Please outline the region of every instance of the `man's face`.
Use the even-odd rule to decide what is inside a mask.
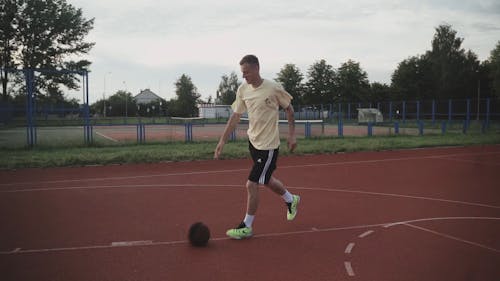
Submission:
[[[245,63],[240,66],[241,67],[241,71],[243,75],[244,80],[245,79],[248,84],[252,84],[253,85],[258,83],[259,77],[259,67],[257,66],[258,65]]]

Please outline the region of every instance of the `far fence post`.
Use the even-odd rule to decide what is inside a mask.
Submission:
[[[417,121],[420,121],[420,101],[416,101],[416,117]]]
[[[393,104],[391,100],[389,103],[389,118],[392,123],[393,117],[393,108],[392,110]]]
[[[85,120],[84,122],[86,127],[85,132],[86,130],[86,136],[85,140],[86,144],[90,144],[93,143],[93,128],[90,124],[90,117],[89,96],[89,90],[88,92],[89,86],[88,75],[88,71],[84,71],[83,74],[84,83],[85,87],[84,92],[84,96],[86,99],[84,103],[85,111],[84,115]]]
[[[342,119],[339,119],[338,122],[338,135],[339,137],[343,137],[343,123]]]
[[[342,119],[342,106],[341,108],[342,104],[340,102],[338,105],[338,118],[339,120]]]
[[[192,123],[188,122],[189,123],[185,123],[185,141],[187,142],[191,142],[192,140]]]
[[[452,101],[450,98],[448,101],[448,122],[451,122],[452,120]]]
[[[490,120],[490,98],[487,98],[486,111],[486,124],[487,128],[489,128]]]
[[[404,124],[406,121],[406,101],[403,101],[402,104],[402,118]]]
[[[469,127],[470,123],[470,118],[471,101],[472,100],[468,99],[466,101],[466,117],[467,127]]]
[[[432,124],[435,125],[435,120],[436,122],[435,118],[436,112],[436,101],[434,100],[432,100]]]
[[[308,120],[306,120],[306,122],[304,126],[304,132],[305,138],[309,138],[310,136],[310,124]]]
[[[35,110],[34,105],[34,69],[25,69],[26,90],[27,95],[26,104],[27,128],[27,145],[32,148],[36,142],[36,129],[34,124],[33,111]]]

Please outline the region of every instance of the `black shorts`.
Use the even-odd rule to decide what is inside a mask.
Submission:
[[[254,164],[248,178],[250,181],[261,184],[267,184],[271,177],[273,172],[276,168],[277,158],[278,158],[279,148],[270,150],[257,150],[249,141],[249,150]]]

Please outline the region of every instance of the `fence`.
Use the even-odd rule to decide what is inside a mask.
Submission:
[[[500,120],[500,99],[496,98],[484,98],[479,100],[475,99],[457,99],[437,100],[415,101],[394,101],[370,103],[347,103],[295,106],[296,118],[301,119],[340,119],[352,121],[357,119],[357,109],[362,108],[374,108],[379,110],[383,115],[385,122],[397,120],[404,122],[408,120],[430,120],[434,122],[441,120],[446,120],[450,121],[459,120],[485,120],[488,122],[492,120]],[[285,118],[284,113],[280,118]]]
[[[38,121],[43,118],[48,119],[54,112],[59,116],[75,116],[80,120],[76,122],[81,127],[83,134],[83,142],[87,144],[91,143],[92,136],[91,135],[89,103],[88,82],[88,71],[82,71],[58,70],[50,69],[10,69],[0,68],[1,72],[24,80],[23,86],[18,86],[18,92],[25,92],[25,94],[21,94],[12,102],[0,102],[0,124],[3,126],[0,132],[2,139],[10,140],[19,145],[23,143],[18,138],[20,132],[14,129],[24,127],[25,131],[26,146],[31,147],[35,146],[38,142],[39,136],[39,129]],[[77,74],[81,76],[84,104],[77,108],[56,108],[48,109],[44,107],[37,107],[38,98],[37,83],[42,82],[42,76],[64,76],[62,75]],[[1,141],[0,145],[5,146]]]
[[[97,118],[91,117],[89,109],[88,76],[87,71],[75,71],[32,69],[16,70],[10,69],[9,72],[26,81],[19,90],[26,92],[17,101],[0,102],[0,147],[69,146],[79,146],[92,144],[101,145],[117,145],[131,143],[140,143],[183,141],[190,142],[194,141],[217,140],[223,133],[227,118],[205,119],[184,119],[180,120],[162,116],[146,118],[133,117]],[[449,132],[466,133],[484,133],[491,130],[498,131],[500,116],[500,98],[484,98],[480,99],[413,101],[395,101],[371,103],[346,103],[300,106],[295,104],[296,133],[298,137],[307,138],[322,136],[342,137],[347,136],[412,135],[444,134]],[[37,86],[43,74],[64,75],[69,73],[81,75],[82,81],[82,92],[84,103],[76,108],[41,104],[37,95]],[[358,123],[357,113],[359,108],[375,108],[382,114],[383,120],[379,122]],[[246,139],[247,122],[242,122],[231,135],[231,140]],[[280,126],[281,137],[286,137],[289,129],[285,121]],[[285,112],[280,112],[280,119],[286,119]]]

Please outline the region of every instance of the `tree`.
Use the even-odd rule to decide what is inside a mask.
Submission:
[[[119,90],[113,95],[109,96],[106,102],[106,106],[108,106],[107,116],[135,116],[137,112],[137,105],[130,92]]]
[[[392,100],[416,100],[433,99],[435,96],[435,85],[437,81],[433,74],[431,61],[427,55],[423,55],[419,56],[414,56],[402,61],[392,75],[391,82],[392,80],[392,88],[396,94],[392,96]]]
[[[308,81],[306,82],[304,95],[303,100],[304,104],[326,104],[331,103],[336,101],[335,94],[335,79],[336,73],[332,66],[326,63],[327,62],[323,59],[318,62],[314,63],[308,70]]]
[[[491,51],[490,56],[488,61],[489,71],[489,78],[491,82],[490,84],[492,89],[493,95],[498,96],[496,97],[500,96],[500,41],[498,41],[496,47]]]
[[[302,104],[302,97],[304,90],[304,86],[302,82],[304,78],[303,74],[300,71],[294,64],[286,64],[280,71],[277,75],[276,81],[282,84],[283,88],[293,97],[293,103],[299,105],[297,104]]]
[[[461,46],[463,39],[458,37],[456,31],[452,29],[450,25],[441,25],[436,28],[436,32],[431,42],[432,50],[428,51],[423,55],[414,56],[407,59],[400,63],[392,75],[392,87],[396,96],[393,97],[409,100],[414,99],[418,100],[431,99],[469,98],[476,93],[479,68],[480,65],[476,55],[471,51],[465,51]]]
[[[197,89],[188,75],[184,74],[175,82],[177,98],[171,101],[170,112],[171,116],[186,117],[194,117],[198,115],[198,110],[197,106],[200,96],[200,95],[197,91]]]
[[[9,75],[8,68],[16,68],[16,62],[11,59],[13,52],[17,51],[16,44],[13,39],[15,36],[18,23],[17,22],[17,6],[15,0],[4,0],[0,5],[0,67],[3,68],[0,72],[0,76],[2,87],[2,99],[6,101],[8,97],[7,86],[8,75]]]
[[[391,101],[392,94],[391,87],[385,84],[375,82],[370,85],[370,101],[375,102]]]
[[[91,63],[86,60],[74,61],[70,58],[88,53],[95,43],[84,42],[85,37],[93,27],[94,19],[87,20],[83,17],[81,9],[77,9],[63,0],[4,0],[1,5],[0,40],[1,68],[12,68],[18,66],[25,68],[35,68],[51,70],[62,69],[77,71],[86,70]],[[39,92],[61,93],[60,84],[70,89],[79,89],[79,75],[72,73],[65,73],[43,72],[36,80],[37,88]],[[7,84],[9,80],[8,72],[4,71],[2,75],[2,87],[4,100],[7,96]]]
[[[224,75],[222,76],[217,93],[216,103],[226,105],[231,105],[234,101],[236,97],[236,93],[241,83],[241,82],[238,81],[238,77],[236,73],[235,72],[231,72],[230,76]]]
[[[479,63],[475,54],[471,51],[466,52],[461,46],[463,38],[457,37],[457,32],[449,25],[440,25],[436,30],[432,43],[432,50],[426,54],[430,61],[432,70],[432,74],[435,80],[435,97],[443,99],[446,98],[462,98],[469,97],[474,89],[472,81],[476,80]]]
[[[337,102],[355,102],[368,101],[370,97],[369,96],[370,85],[367,77],[367,73],[361,69],[360,64],[355,62],[351,60],[346,61],[348,62],[342,64],[341,67],[337,70],[337,74],[335,78],[337,89]]]

